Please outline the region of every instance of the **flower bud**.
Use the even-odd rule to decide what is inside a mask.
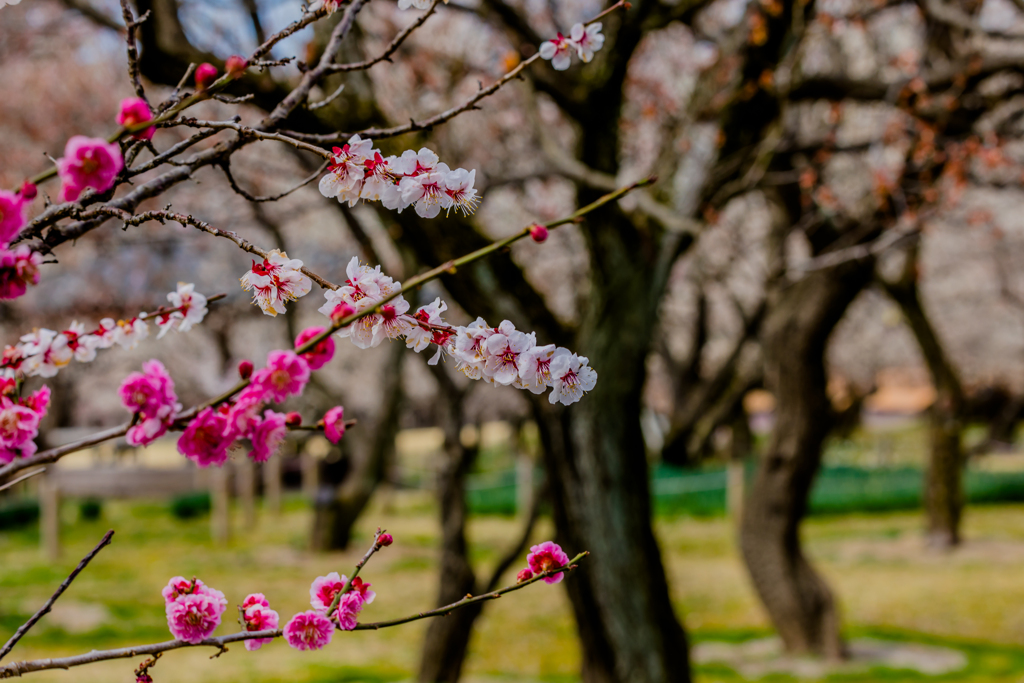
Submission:
[[[535,223],[529,227],[529,232],[531,237],[535,242],[540,243],[544,242],[547,239],[549,232],[546,226]]]
[[[297,412],[292,412],[286,413],[285,420],[285,425],[293,427],[300,426],[302,423],[302,416]]]
[[[37,195],[37,187],[29,181],[25,181],[19,192],[24,200],[33,200]]]
[[[534,576],[532,571],[528,568],[523,568],[517,575],[517,583],[521,583],[530,579]]]
[[[347,303],[341,303],[334,308],[331,314],[332,323],[337,324],[347,317],[355,313],[355,309]]]
[[[153,678],[147,673],[141,673],[137,675],[136,683],[153,683]]]
[[[209,63],[204,63],[197,66],[194,76],[195,84],[199,90],[204,90],[217,78],[218,72],[217,68],[213,65]]]
[[[242,77],[248,67],[248,62],[242,57],[238,55],[233,55],[228,58],[225,64],[225,71],[232,79],[237,79]]]
[[[393,542],[393,538],[391,534],[387,533],[384,533],[379,536],[377,540],[377,544],[378,548],[390,546]]]
[[[246,380],[250,378],[254,370],[254,366],[252,362],[248,360],[241,360],[238,366],[238,372],[242,380]]]

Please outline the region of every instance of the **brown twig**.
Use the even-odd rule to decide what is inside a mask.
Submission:
[[[65,591],[79,574],[103,548],[111,542],[115,530],[109,530],[96,547],[85,556],[71,573],[60,585],[54,593],[34,615],[17,630],[0,651],[0,660],[10,652],[16,644],[38,621],[49,612],[57,600]]]

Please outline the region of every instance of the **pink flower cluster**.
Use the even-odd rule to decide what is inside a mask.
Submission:
[[[16,381],[11,378],[2,378],[0,382],[0,434],[0,464],[8,464],[18,457],[27,458],[34,454],[37,448],[34,440],[38,434],[38,425],[47,412],[50,398],[50,389],[45,385],[26,398],[16,398]]]
[[[147,319],[156,315],[161,337],[169,328],[184,333],[203,320],[207,312],[205,296],[193,292],[193,284],[179,283],[176,292],[168,293],[168,300],[181,310],[161,311],[150,315],[142,314],[138,317],[115,321],[111,318],[103,318],[96,329],[87,330],[85,324],[75,321],[65,330],[58,332],[44,328],[23,336],[17,345],[5,347],[0,365],[0,369],[21,372],[27,376],[51,377],[73,360],[89,362],[95,359],[98,350],[111,348],[115,344],[126,349],[132,349],[149,335]],[[0,282],[4,275],[0,268]]]
[[[284,635],[290,646],[302,650],[314,650],[321,649],[331,641],[336,623],[341,630],[353,630],[357,625],[358,616],[365,605],[373,602],[376,594],[370,588],[371,584],[363,582],[359,577],[352,578],[350,590],[339,598],[336,608],[332,614],[327,614],[335,599],[344,588],[348,580],[346,576],[332,572],[314,580],[309,590],[312,610],[295,615],[284,628]]]
[[[58,174],[62,182],[59,197],[61,202],[70,202],[77,201],[84,190],[90,187],[101,194],[113,187],[114,183],[124,164],[119,145],[101,139],[82,136],[73,136],[68,140],[63,157],[57,161]]]
[[[252,373],[249,385],[230,402],[226,402],[216,407],[207,407],[191,420],[178,442],[178,451],[202,467],[220,466],[227,460],[230,447],[239,439],[248,438],[252,445],[248,455],[254,462],[265,462],[277,451],[286,435],[288,427],[288,416],[271,410],[261,411],[265,403],[279,403],[301,394],[310,378],[310,365],[305,356],[313,355],[314,362],[324,362],[325,353],[318,344],[310,353],[301,355],[289,350],[276,350],[269,353],[266,367]],[[338,406],[327,413],[324,419],[325,434],[335,442],[332,431],[344,433],[343,410]],[[298,416],[296,426],[302,422]]]
[[[549,402],[569,405],[578,401],[596,385],[597,374],[586,358],[553,344],[537,346],[535,333],[518,332],[510,321],[504,321],[496,328],[489,326],[481,317],[467,326],[451,327],[440,316],[448,307],[440,298],[409,315],[410,305],[400,294],[381,306],[383,300],[400,290],[401,284],[381,272],[379,265],[372,269],[354,257],[347,266],[346,284],[336,290],[325,291],[326,303],[318,310],[329,317],[341,306],[346,306],[356,313],[380,308],[338,331],[339,338],[350,338],[357,347],[365,349],[376,346],[386,339],[404,338],[407,346],[419,352],[433,344],[439,348],[429,364],[436,364],[444,351],[455,357],[458,368],[470,379],[482,379],[490,383],[520,388],[539,394],[550,388]]]
[[[243,291],[253,291],[253,302],[260,306],[265,314],[275,316],[286,312],[286,304],[307,294],[312,286],[311,280],[300,271],[304,263],[300,260],[289,259],[286,253],[275,249],[260,264],[253,260],[251,269],[240,278]]]
[[[269,608],[269,603],[262,593],[247,595],[241,606],[243,619],[246,631],[252,632],[276,629],[279,625],[279,613]],[[265,644],[272,642],[272,638],[258,638],[245,641],[245,648],[249,651],[254,651],[259,649]]]
[[[560,546],[550,541],[538,545],[532,546],[527,558],[528,567],[520,571],[516,578],[518,582],[529,580],[535,576],[551,570],[567,566],[570,559]],[[547,584],[557,584],[563,579],[563,573],[559,572],[543,579]]]
[[[591,61],[595,52],[599,51],[603,46],[606,37],[601,33],[603,25],[599,22],[595,22],[584,27],[582,23],[578,23],[573,26],[568,37],[559,32],[554,40],[542,42],[539,48],[539,52],[542,58],[551,61],[553,69],[561,71],[568,69],[571,63],[571,55],[575,52],[584,63]]]
[[[194,577],[191,581],[179,576],[171,579],[168,584],[162,591],[169,630],[175,638],[191,644],[198,644],[210,636],[220,623],[221,617],[226,609],[227,601],[222,592],[207,586]]]
[[[380,201],[385,208],[401,211],[413,205],[420,217],[435,218],[443,207],[449,213],[453,208],[468,215],[474,212],[479,201],[475,187],[475,172],[460,168],[453,170],[439,160],[438,156],[426,147],[417,151],[407,150],[400,156],[383,157],[380,150],[373,148],[372,141],[362,139],[355,134],[342,148],[333,147],[333,158],[327,174],[320,180],[319,189],[324,196],[354,205],[359,199]]]
[[[38,284],[40,276],[39,269],[42,259],[40,253],[31,251],[26,245],[11,250],[8,245],[20,234],[26,223],[25,210],[37,194],[36,186],[27,181],[17,193],[0,189],[0,300],[6,300],[20,297],[25,293],[28,285]]]
[[[151,360],[143,364],[143,373],[134,372],[126,377],[119,390],[123,406],[137,416],[137,422],[127,431],[126,440],[128,444],[136,446],[146,446],[165,434],[167,430],[173,423],[175,414],[183,407],[177,401],[173,382],[162,363],[156,360]]]
[[[127,127],[132,127],[152,120],[153,116],[149,106],[143,98],[129,98],[121,101],[118,115],[116,119],[118,124]],[[155,126],[150,126],[134,133],[132,137],[138,140],[151,140],[155,132]]]

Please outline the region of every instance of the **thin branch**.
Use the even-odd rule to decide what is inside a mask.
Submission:
[[[115,530],[109,530],[101,540],[98,545],[83,558],[69,576],[64,580],[53,594],[40,609],[26,623],[22,625],[0,650],[0,660],[10,652],[16,644],[38,621],[49,612],[57,600],[66,590],[78,575],[104,547],[110,543]]]
[[[238,194],[253,203],[260,203],[277,201],[289,195],[307,185],[318,178],[325,170],[331,161],[325,160],[312,174],[291,188],[276,195],[260,196],[250,194],[239,186],[230,169],[230,157],[225,163],[220,166],[233,190]]]
[[[380,541],[381,536],[386,532],[382,529],[378,528],[375,533],[373,542],[370,547],[361,559],[356,565],[352,574],[348,579],[342,588],[334,597],[327,610],[327,615],[332,615],[340,603],[341,598],[352,590],[354,580],[371,557],[382,548]]]
[[[13,677],[37,671],[70,668],[103,661],[156,654],[177,649],[193,647],[214,647],[223,652],[227,644],[255,639],[278,638],[283,635],[283,629],[241,632],[215,638],[209,638],[194,645],[178,639],[159,643],[104,651],[94,651],[77,656],[16,662],[0,667],[0,679]],[[475,597],[470,596],[450,605],[397,620],[358,624],[354,630],[378,630],[432,617],[443,616],[459,608],[476,603],[499,598],[503,595],[526,587],[555,574],[572,571],[578,567],[577,563],[590,553],[584,551],[572,559],[567,565],[538,574],[529,580]]]
[[[45,472],[47,468],[42,467],[19,477],[0,486],[0,491],[8,489],[21,482]]]
[[[148,11],[140,18],[136,19],[129,4],[128,0],[121,0],[122,15],[126,26],[125,35],[129,76],[138,97],[147,102],[143,86],[141,80],[135,29],[150,16]]]
[[[429,8],[415,21],[397,35],[385,49],[376,57],[360,62],[341,64],[328,64],[327,72],[336,73],[365,70],[383,61],[390,61],[390,57],[413,32],[425,23],[428,18],[434,13],[443,0],[434,0]]]

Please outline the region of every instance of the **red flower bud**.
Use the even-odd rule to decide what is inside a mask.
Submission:
[[[517,575],[517,583],[521,583],[530,579],[534,576],[532,571],[528,568],[523,568]]]
[[[543,225],[535,223],[529,227],[529,232],[531,237],[535,242],[540,243],[544,242],[547,238],[549,233],[548,229]]]
[[[204,90],[218,77],[218,71],[216,67],[209,63],[204,63],[197,66],[194,76],[195,84],[199,90]]]
[[[334,308],[331,314],[332,323],[337,324],[342,320],[355,313],[355,309],[347,303],[341,303]]]
[[[254,366],[252,362],[248,360],[242,360],[238,366],[238,371],[241,379],[246,380],[250,378],[254,370]]]
[[[288,412],[285,417],[285,424],[289,426],[300,426],[302,423],[302,416],[297,412]]]
[[[248,62],[242,57],[238,55],[233,55],[228,58],[225,64],[225,71],[232,79],[237,79],[243,76],[248,66]]]
[[[394,539],[391,534],[387,533],[383,533],[378,537],[377,542],[377,547],[386,547],[392,545]]]
[[[34,184],[29,181],[26,181],[20,190],[20,193],[23,198],[27,200],[33,200],[37,195],[37,188]]]

